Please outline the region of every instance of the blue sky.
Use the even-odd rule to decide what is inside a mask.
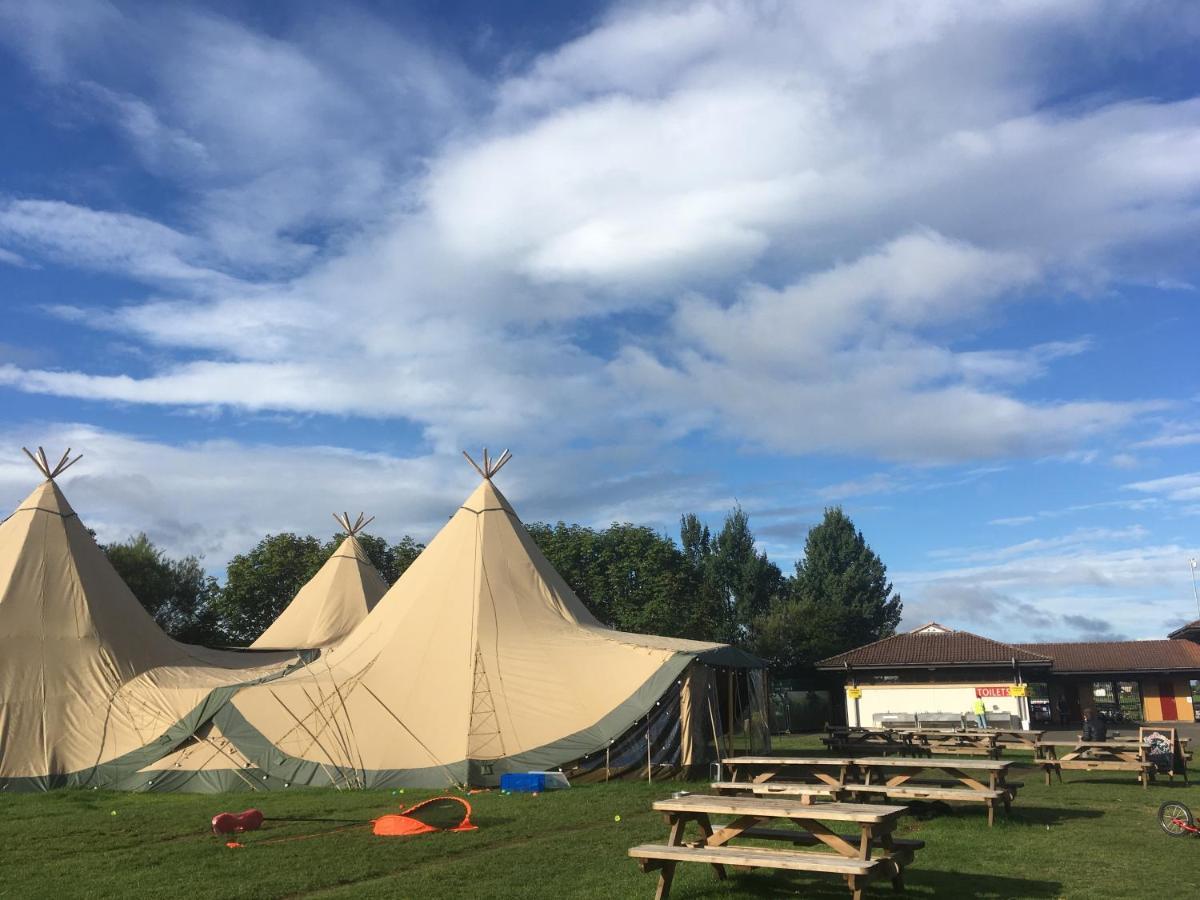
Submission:
[[[0,2],[0,502],[11,508],[35,483],[20,445],[74,446],[87,456],[64,482],[77,509],[105,540],[144,530],[174,553],[202,553],[213,571],[268,530],[331,531],[330,510],[367,509],[384,535],[430,537],[473,484],[460,448],[514,449],[500,483],[527,520],[634,521],[673,531],[680,512],[697,511],[715,525],[739,501],[769,554],[789,569],[824,505],[842,503],[889,566],[912,626],[931,619],[1012,640],[1157,636],[1196,614],[1187,560],[1200,552],[1200,367],[1197,363],[1200,195],[1200,9],[1190,2],[596,3],[153,4]]]

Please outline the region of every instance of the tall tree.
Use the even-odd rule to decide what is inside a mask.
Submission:
[[[304,584],[312,578],[336,548],[336,542],[331,546],[310,535],[299,536],[290,532],[266,536],[249,552],[235,556],[228,565],[226,582],[222,591],[219,606],[231,639],[238,643],[247,643],[257,638],[278,616]]]
[[[682,619],[679,608],[688,588],[687,567],[680,551],[673,541],[648,527],[614,523],[602,531],[560,522],[553,526],[537,523],[526,527],[543,553],[592,614],[605,623],[621,630],[672,635],[679,635]]]
[[[902,612],[902,597],[894,593],[884,565],[840,507],[826,508],[823,521],[808,532],[803,559],[797,563],[790,596],[773,605],[756,623],[756,649],[782,670],[797,671],[820,659],[894,634]]]
[[[371,563],[388,584],[393,584],[408,568],[424,548],[424,544],[416,542],[412,537],[406,535],[397,543],[391,545],[383,538],[363,532],[356,536]],[[331,556],[346,538],[344,532],[334,536],[326,545],[326,557]]]
[[[216,604],[220,591],[215,579],[207,575],[197,557],[170,558],[143,533],[122,542],[117,542],[102,547],[110,561],[137,598],[164,631],[178,640],[190,643],[217,644],[227,641],[220,622]]]
[[[779,596],[784,586],[782,571],[764,553],[756,550],[754,536],[749,525],[749,518],[741,507],[737,505],[726,517],[722,528],[712,541],[712,566],[727,606],[725,632],[721,639],[730,642],[743,642],[749,637],[751,624],[755,618],[767,612],[773,600]]]

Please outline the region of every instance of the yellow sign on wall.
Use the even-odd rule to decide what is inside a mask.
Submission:
[[[862,694],[861,688],[851,686],[846,688],[847,698],[856,700],[861,698]]]
[[[1027,697],[1027,685],[1023,684],[1015,684],[1011,686],[1010,693],[1011,697]]]

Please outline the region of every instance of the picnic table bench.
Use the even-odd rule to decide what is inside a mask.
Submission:
[[[1035,762],[1043,768],[1047,785],[1052,784],[1052,774],[1056,773],[1061,784],[1063,769],[1094,771],[1134,771],[1145,789],[1154,777],[1156,766],[1145,758],[1145,752],[1140,742],[1127,740],[1100,741],[1078,741],[1040,741]],[[1059,753],[1059,748],[1065,748],[1063,752]]]
[[[845,789],[833,786],[821,786],[805,783],[770,781],[760,783],[749,781],[716,781],[709,786],[719,795],[743,794],[750,793],[761,796],[782,795],[797,798],[803,803],[812,803],[815,799],[828,800],[840,800],[846,793]]]
[[[644,871],[659,871],[656,900],[667,900],[677,863],[694,862],[712,865],[719,879],[726,878],[726,866],[766,868],[836,874],[844,878],[854,900],[861,900],[865,886],[875,878],[889,878],[896,889],[903,889],[903,868],[912,862],[915,853],[924,842],[894,839],[893,832],[904,807],[839,803],[808,805],[792,799],[691,795],[655,802],[652,808],[665,814],[670,829],[666,844],[641,844],[628,851]],[[728,846],[736,837],[790,842],[794,846],[823,847],[821,851],[752,846]],[[687,823],[695,823],[702,832],[698,841],[684,841]],[[714,827],[710,815],[733,815],[730,823]],[[760,827],[764,823],[797,825],[801,829]],[[826,823],[834,823],[844,831],[857,826],[857,834],[841,834]]]
[[[923,758],[919,759],[899,759],[892,757],[854,759],[855,771],[863,782],[846,786],[852,794],[879,793],[891,799],[924,799],[981,802],[987,806],[989,827],[993,825],[996,804],[1002,804],[1007,815],[1020,784],[1007,781],[1007,773],[1013,762],[996,760]],[[930,772],[936,773],[936,777],[949,780],[950,784],[914,782],[914,776]]]

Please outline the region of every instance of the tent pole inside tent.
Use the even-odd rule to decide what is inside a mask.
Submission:
[[[651,742],[650,720],[650,715],[648,712],[647,719],[646,744],[647,748],[647,775],[649,784],[653,784],[652,775]]]
[[[723,770],[723,757],[720,740],[719,732],[716,724],[713,703],[713,695],[715,688],[715,681],[711,679],[705,678],[709,688],[706,692],[707,696],[707,707],[714,738],[714,749],[717,755],[717,760],[719,765]],[[716,780],[723,780],[722,777]]]
[[[735,718],[735,713],[733,693],[733,670],[728,668],[727,687],[727,707],[726,730],[726,749],[727,755],[733,755],[733,734]]]

